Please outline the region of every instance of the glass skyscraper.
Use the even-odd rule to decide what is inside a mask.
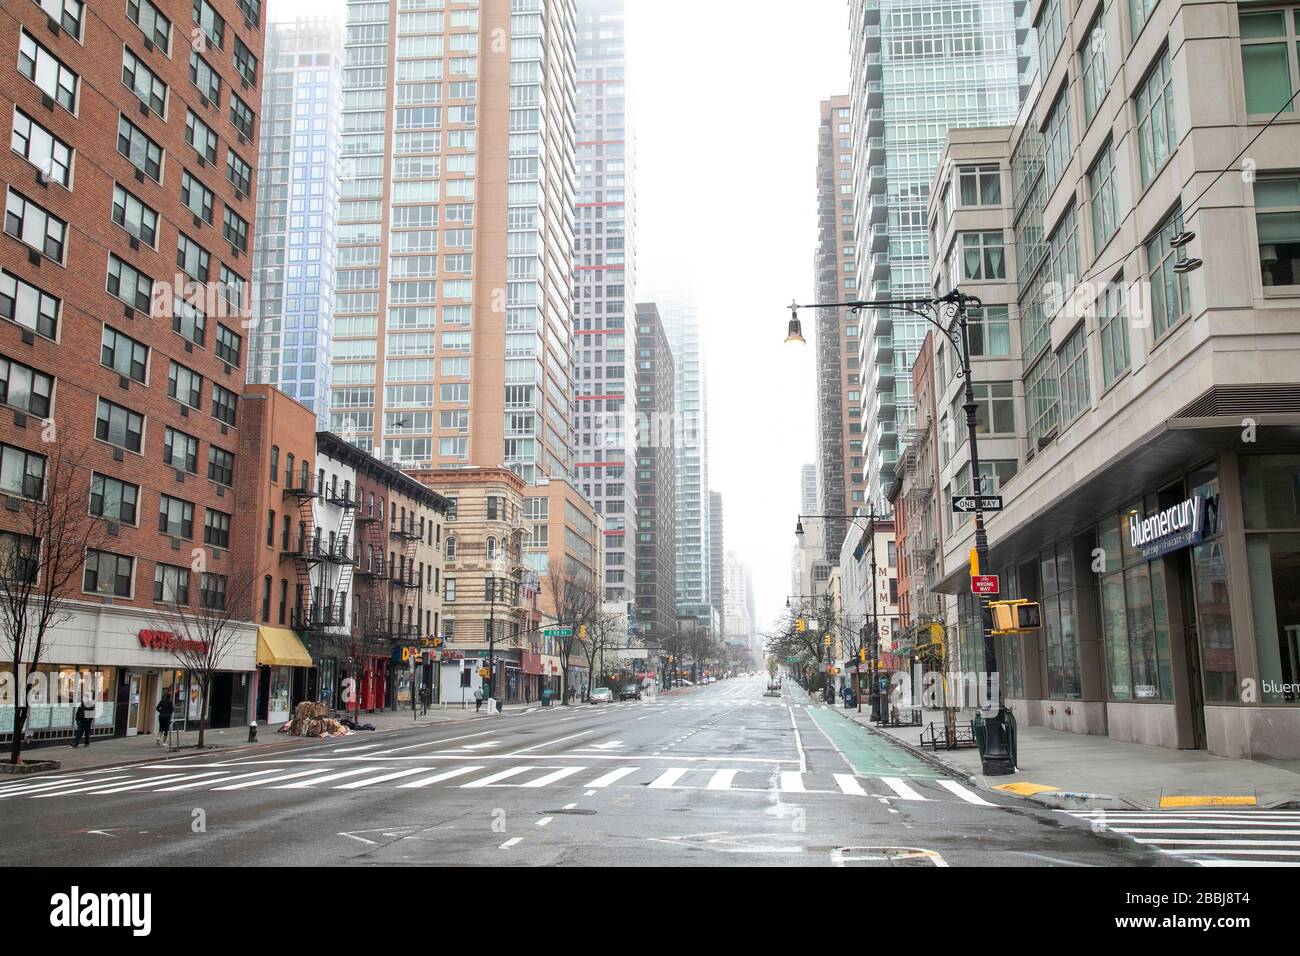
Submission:
[[[929,255],[926,215],[929,189],[948,128],[956,126],[990,126],[1014,123],[1022,93],[1023,0],[850,0],[854,223],[858,246],[857,290],[865,300],[929,295]],[[868,500],[885,510],[885,494],[895,477],[900,438],[912,417],[911,367],[929,326],[922,318],[896,310],[864,312],[861,339],[862,414]]]

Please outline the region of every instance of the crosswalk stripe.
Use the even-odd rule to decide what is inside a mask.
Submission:
[[[968,803],[984,806],[997,806],[952,780],[940,779],[936,781],[939,786],[949,791]]]
[[[225,785],[213,788],[214,791],[231,791],[298,778],[328,772],[328,767],[319,767],[314,769],[299,771],[288,774],[253,780],[247,780],[230,785]]]
[[[174,792],[208,786],[218,782],[225,784],[254,777],[262,777],[268,774],[279,773],[281,768],[261,770],[246,774],[241,774],[226,777],[218,781],[204,780],[182,784],[177,786],[160,788],[158,792]]]
[[[664,772],[648,785],[648,789],[667,789],[672,788],[677,781],[688,772],[688,768],[670,768]]]
[[[1275,856],[1300,857],[1300,850],[1258,850],[1232,847],[1229,852],[1234,855]],[[1178,849],[1163,851],[1172,855],[1183,855],[1204,854],[1212,851],[1207,846],[1202,846],[1196,849]]]
[[[272,789],[308,789],[320,784],[373,772],[377,768],[373,766],[365,766],[335,773],[330,773],[325,776],[312,776],[307,779],[301,779],[293,783],[275,785]]]
[[[395,771],[374,777],[339,785],[333,789],[342,789],[346,790],[359,789],[376,784],[417,774],[427,772],[427,767],[417,767],[417,768]]]
[[[72,795],[95,789],[102,786],[111,780],[121,780],[130,779],[125,774],[119,777],[104,779],[91,784],[84,784],[68,789],[51,790],[33,795],[31,799],[36,799],[53,796]]]
[[[787,792],[806,792],[801,772],[797,771],[782,771],[780,774],[780,790]]]
[[[526,788],[534,788],[543,787],[577,773],[587,768],[580,766],[575,767],[569,767],[560,769],[536,779],[523,784],[522,786]]]
[[[193,779],[197,777],[204,777],[208,778],[222,773],[222,771],[209,771],[195,775],[178,774],[155,778],[140,782],[90,791],[90,795],[114,794],[123,792],[150,788],[160,783],[166,783],[184,779]]]
[[[709,790],[727,790],[731,788],[733,780],[738,771],[725,769],[714,772],[706,788]]]
[[[849,774],[837,773],[833,775],[842,793],[855,796],[867,796],[866,792],[861,786],[857,778]]]
[[[40,783],[27,782],[21,785],[0,789],[0,798],[12,795],[20,795],[50,789],[76,785],[87,782],[82,778],[74,778],[55,781],[44,781]]]
[[[481,766],[462,766],[411,782],[399,785],[399,788],[423,788],[439,782],[486,769]]]
[[[1268,830],[1246,829],[1202,828],[1193,827],[1183,828],[1174,827],[1165,828],[1107,827],[1111,831],[1129,834],[1159,834],[1164,833],[1182,835],[1202,835],[1209,834],[1263,836],[1300,836],[1300,830]]]
[[[1194,861],[1204,867],[1295,867],[1299,864],[1288,861],[1261,860],[1209,859],[1199,859]]]
[[[461,785],[461,789],[470,788],[480,788],[489,786],[497,782],[528,771],[535,768],[527,766],[520,766],[493,773],[486,777]]]
[[[880,777],[881,781],[887,785],[900,798],[906,800],[919,801],[923,801],[927,799],[901,779],[893,777]]]
[[[1134,842],[1142,844],[1161,846],[1170,845],[1196,845],[1209,847],[1220,846],[1300,846],[1300,841],[1292,840],[1235,840],[1231,839],[1219,840],[1175,839],[1166,838],[1152,839],[1135,838]]]
[[[637,772],[641,768],[637,767],[623,767],[602,775],[586,784],[586,788],[603,788],[609,786],[618,780],[630,774]]]

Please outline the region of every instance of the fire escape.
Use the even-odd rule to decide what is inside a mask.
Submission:
[[[929,586],[932,578],[931,569],[938,543],[932,528],[933,514],[934,471],[933,462],[929,454],[931,422],[928,412],[913,408],[910,417],[912,424],[906,436],[906,445],[902,459],[905,472],[906,502],[908,517],[907,553],[909,558],[909,590],[913,623],[931,620],[937,615],[937,604]]]
[[[421,535],[417,528],[414,513],[408,513],[404,521],[390,510],[389,538],[395,540],[395,558],[389,570],[389,582],[392,595],[393,618],[391,622],[392,638],[401,643],[411,643],[418,639],[420,628],[403,610],[409,598],[415,597],[422,583],[417,576],[415,559]]]
[[[380,632],[387,638],[387,629],[383,619],[387,574],[386,563],[387,541],[382,521],[375,511],[373,497],[363,510],[360,506],[360,493],[358,493],[358,504],[354,512],[358,538],[360,543],[355,574],[359,579],[358,588],[364,588],[365,605],[369,610],[360,621],[353,624],[372,637]],[[375,606],[380,608],[379,619],[375,618]]]

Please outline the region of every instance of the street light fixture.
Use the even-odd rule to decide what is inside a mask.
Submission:
[[[863,309],[898,309],[922,318],[944,336],[953,346],[961,360],[961,369],[957,374],[964,378],[964,402],[970,447],[970,466],[974,501],[975,545],[981,568],[988,566],[988,542],[982,510],[982,478],[978,453],[977,411],[972,382],[967,309],[983,306],[979,298],[955,289],[940,298],[866,300],[791,306],[792,316],[801,308],[848,308],[856,312]],[[999,686],[995,714],[983,720],[985,744],[981,757],[983,774],[990,776],[1012,774],[1016,769],[1010,753],[1007,717]],[[979,595],[985,664],[986,695],[993,688],[993,675],[998,674],[996,650],[989,625],[988,595]],[[948,324],[942,324],[937,317],[942,307],[948,317]],[[1199,260],[1186,260],[1188,272],[1200,265]]]
[[[788,334],[785,340],[785,344],[806,344],[806,340],[802,334],[801,322],[798,317],[798,312],[799,306],[792,301],[791,308],[791,317],[788,327]]]

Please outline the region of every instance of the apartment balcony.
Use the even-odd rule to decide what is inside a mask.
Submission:
[[[888,279],[890,274],[890,264],[888,255],[872,255],[869,260],[867,277],[869,282],[879,282]]]
[[[883,253],[888,250],[889,242],[888,228],[886,224],[873,224],[870,229],[868,240],[868,248],[870,253],[874,254]]]
[[[898,440],[898,436],[896,423],[886,420],[881,420],[877,422],[875,438],[877,445],[882,448],[897,448]]]
[[[874,385],[878,391],[887,389],[892,392],[893,387],[895,383],[895,371],[892,363],[885,365],[876,365],[872,376],[872,380]]]
[[[878,136],[870,136],[867,141],[867,163],[870,165],[879,165],[884,163],[885,159],[885,141],[883,135]]]
[[[353,573],[357,578],[376,579],[387,578],[386,563],[385,559],[379,558],[372,562],[358,562]]]
[[[886,172],[886,168],[883,164],[870,167],[868,171],[867,186],[868,192],[873,195],[885,193],[887,188]]]
[[[865,104],[868,110],[878,108],[883,106],[883,81],[869,81],[865,86]]]
[[[414,524],[409,522],[404,525],[399,522],[390,525],[390,536],[407,540],[420,540],[421,536]]]
[[[879,137],[883,139],[884,131],[884,114],[883,107],[875,107],[867,110],[865,115],[866,123],[865,135],[870,139]]]
[[[875,317],[872,326],[872,335],[878,338],[892,336],[894,319],[893,311],[889,309],[878,309],[873,311]],[[876,300],[882,297],[877,295],[876,290],[872,288],[871,300]]]
[[[882,58],[880,52],[868,52],[864,58],[864,66],[866,75],[869,80],[877,80],[881,78],[882,72]]]
[[[887,195],[883,194],[873,194],[868,201],[868,216],[869,222],[873,225],[886,223],[888,218],[888,210]]]
[[[893,365],[894,359],[894,350],[892,336],[886,336],[878,334],[873,341],[872,352],[872,361],[874,365]]]
[[[881,46],[881,26],[877,23],[865,26],[862,32],[864,47],[869,53],[879,53]]]

